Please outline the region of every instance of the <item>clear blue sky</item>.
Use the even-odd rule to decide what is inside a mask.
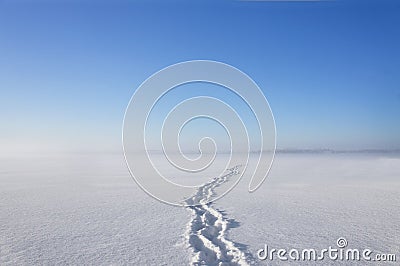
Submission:
[[[154,1],[104,1],[100,3],[96,1],[64,1],[56,4],[49,1],[0,1],[0,145],[3,150],[79,149],[90,150],[119,150],[121,146],[121,127],[124,111],[133,92],[149,75],[173,63],[196,59],[207,59],[225,62],[245,71],[258,83],[268,99],[275,116],[279,148],[387,149],[400,147],[400,1],[346,1],[338,1],[269,3],[263,2],[215,1],[175,1],[166,3]]]

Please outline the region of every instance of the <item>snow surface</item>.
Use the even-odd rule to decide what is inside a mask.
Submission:
[[[256,260],[256,252],[266,244],[272,248],[311,248],[320,249],[335,245],[338,237],[345,237],[351,248],[369,248],[376,252],[400,254],[400,157],[392,154],[278,154],[269,176],[261,188],[254,193],[247,192],[250,177],[245,174],[243,180],[226,196],[215,202],[197,209],[169,206],[154,199],[141,190],[129,175],[122,154],[88,154],[10,155],[0,157],[0,265],[48,265],[61,264],[118,265],[123,264],[146,265],[182,265],[195,264],[201,260],[198,249],[189,242],[190,236],[197,232],[189,227],[203,216],[203,222],[217,222],[216,231],[204,230],[215,240],[222,233],[224,238],[210,243],[216,250],[215,243],[222,244],[218,251],[233,254],[245,253],[247,261],[261,265],[285,265],[289,262]],[[325,265],[332,262],[326,260],[319,263],[293,262],[292,265]],[[220,254],[220,258],[238,258]]]
[[[397,257],[397,263],[384,262],[383,265],[396,265],[400,258],[400,185],[400,157],[391,155],[351,154],[278,154],[270,174],[259,190],[254,193],[247,193],[248,177],[245,176],[241,183],[227,195],[215,203],[217,207],[224,209],[227,215],[239,223],[238,227],[231,230],[229,237],[239,243],[245,244],[250,252],[256,256],[256,252],[266,244],[271,248],[291,250],[291,248],[304,249],[313,248],[319,250],[331,246],[335,249],[337,238],[344,237],[348,242],[348,248],[370,249],[377,253],[395,253]],[[355,265],[355,262],[334,262],[326,259],[322,262],[258,261],[259,265],[286,265],[290,262],[294,265]],[[357,265],[366,265],[366,261],[360,261]]]

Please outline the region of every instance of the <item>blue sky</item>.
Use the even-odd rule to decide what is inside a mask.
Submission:
[[[124,111],[133,92],[148,76],[169,65],[186,60],[207,59],[225,62],[242,70],[254,79],[266,95],[276,119],[278,148],[387,149],[400,148],[400,3],[395,1],[329,1],[296,3],[221,1],[162,2],[126,1],[81,2],[65,1],[60,3],[20,1],[0,1],[0,117],[1,121],[0,142],[3,150],[119,150],[121,146],[121,128]]]

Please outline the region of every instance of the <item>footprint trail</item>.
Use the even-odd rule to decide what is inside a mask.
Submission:
[[[220,177],[214,178],[209,182],[200,187],[195,195],[185,202],[189,204],[200,201],[200,205],[188,207],[192,212],[192,220],[188,223],[185,235],[186,240],[193,251],[193,256],[190,265],[250,265],[252,260],[251,255],[247,254],[239,248],[239,244],[232,242],[226,238],[227,232],[230,228],[237,227],[238,223],[231,219],[227,219],[222,212],[212,207],[212,203],[204,204],[201,202],[207,202],[214,194],[214,189],[227,181],[232,176],[240,174],[239,168],[242,166],[238,165],[231,168],[227,169],[228,173]]]

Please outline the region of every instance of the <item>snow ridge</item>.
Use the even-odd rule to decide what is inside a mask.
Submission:
[[[193,256],[191,261],[191,265],[241,265],[249,265],[249,258],[246,258],[246,253],[239,249],[237,244],[231,241],[226,238],[227,231],[231,228],[239,226],[233,219],[228,219],[224,216],[223,212],[213,208],[211,203],[205,204],[214,194],[214,189],[224,183],[232,176],[240,174],[239,168],[242,166],[240,164],[228,169],[229,173],[220,177],[214,178],[209,182],[200,187],[195,195],[185,202],[191,204],[194,202],[200,202],[200,205],[188,207],[192,212],[192,220],[188,223],[185,235],[186,240],[193,251]]]

